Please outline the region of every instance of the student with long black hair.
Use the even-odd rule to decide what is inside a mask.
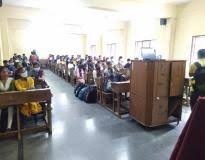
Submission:
[[[9,77],[9,72],[8,68],[4,66],[5,67],[0,67],[0,92],[6,92],[13,91],[15,90],[14,79]],[[7,129],[10,130],[12,125],[13,119],[13,110],[14,110],[12,106],[11,106],[9,107],[8,108],[8,112],[7,125]],[[1,113],[2,111],[0,108],[0,116],[1,118]]]

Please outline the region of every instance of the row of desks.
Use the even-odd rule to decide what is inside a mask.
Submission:
[[[19,141],[21,139],[23,134],[25,133],[41,131],[46,131],[50,134],[52,134],[52,120],[51,109],[52,111],[51,102],[52,95],[50,89],[33,89],[35,90],[30,90],[22,92],[18,91],[8,92],[0,93],[0,109],[2,109],[6,108],[10,106],[13,106],[17,111],[16,115],[17,119],[17,130],[0,133],[0,137],[17,136],[18,136]],[[20,106],[25,103],[29,103],[30,102],[42,102],[46,104],[46,117],[47,121],[45,125],[39,126],[35,126],[27,128],[22,128],[22,126],[20,118]]]
[[[123,107],[122,102],[122,98],[121,98],[123,93],[126,94],[129,92],[130,92],[130,81],[126,81],[124,82],[114,82],[111,84],[112,90],[112,91],[111,95],[109,94],[112,98],[112,103],[110,107],[106,106],[106,104],[101,104],[105,107],[113,112],[118,116],[121,117],[121,115],[129,113],[129,112],[128,108],[122,111]],[[55,73],[60,76],[61,76],[58,72],[57,70],[59,70],[59,65],[55,64],[50,64],[50,66],[49,68]],[[91,77],[89,73],[87,74],[85,74],[85,82],[89,84],[95,81],[91,79]],[[102,88],[100,87],[101,89],[100,94],[103,94]],[[75,82],[72,81],[70,81],[73,86],[73,84]],[[65,71],[60,71],[63,72],[67,72]],[[71,78],[74,79],[75,77]],[[104,94],[106,94],[105,91]],[[101,81],[100,83],[102,83]]]

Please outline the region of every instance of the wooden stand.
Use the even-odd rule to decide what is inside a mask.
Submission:
[[[182,106],[183,89],[184,85],[185,69],[186,61],[142,61],[136,60],[132,62],[131,81],[131,98],[130,113],[131,117],[143,125],[148,127],[152,127],[161,125],[166,124],[172,122],[178,122],[181,120]]]
[[[51,104],[51,99],[52,95],[50,89],[34,89],[36,90],[31,90],[23,92],[17,91],[12,92],[8,92],[0,93],[0,109],[5,108],[5,106],[12,106],[16,107],[17,111],[17,130],[15,131],[10,131],[2,133],[0,133],[0,137],[17,136],[20,141],[22,134],[26,133],[42,131],[46,131],[50,134],[52,134],[52,120],[51,109],[52,111]],[[47,121],[45,125],[41,126],[37,126],[28,128],[23,128],[22,130],[22,125],[20,119],[20,106],[25,103],[29,103],[30,102],[42,102],[47,103],[46,107]]]

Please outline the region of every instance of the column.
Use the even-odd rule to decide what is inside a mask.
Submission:
[[[3,19],[1,22],[1,36],[2,44],[3,58],[9,60],[13,54],[12,51],[11,45],[9,40],[8,25],[7,19]]]

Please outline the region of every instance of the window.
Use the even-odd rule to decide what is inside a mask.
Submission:
[[[192,39],[192,44],[190,58],[190,64],[195,63],[193,62],[197,61],[197,54],[198,50],[203,49],[205,48],[205,35],[202,35],[198,36],[193,36]]]
[[[156,44],[155,41],[157,40],[144,40],[140,41],[136,41],[135,44],[135,49],[136,57],[141,59],[142,50],[143,48],[148,49],[155,49],[156,48]]]
[[[105,56],[110,57],[112,56],[116,58],[117,48],[117,44],[115,43],[110,43],[112,44],[107,44],[107,55]]]
[[[96,45],[91,45],[90,48],[90,54],[91,56],[95,56],[96,54]]]

